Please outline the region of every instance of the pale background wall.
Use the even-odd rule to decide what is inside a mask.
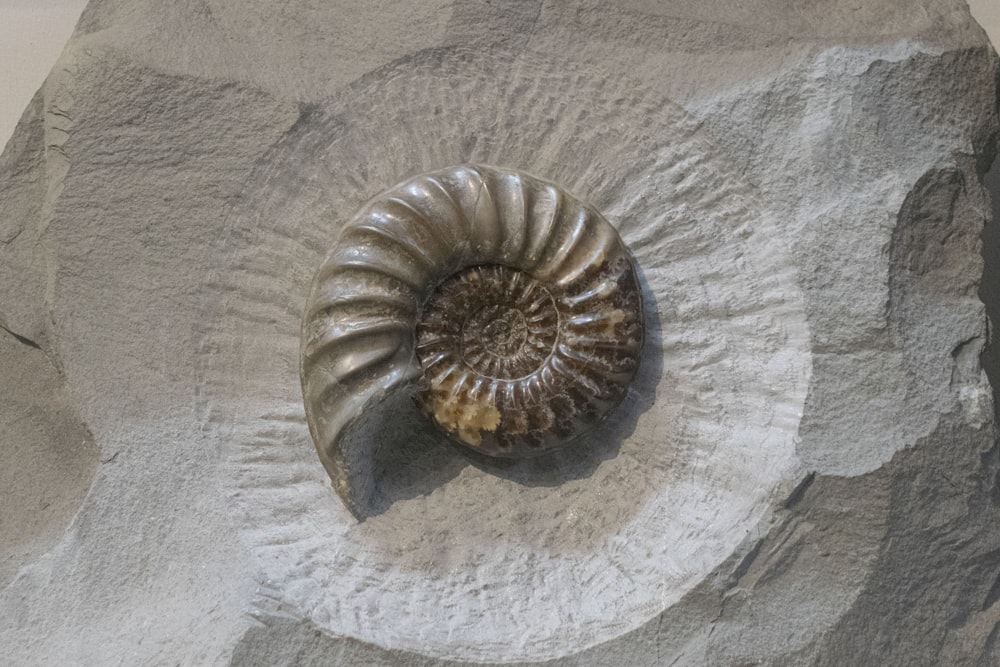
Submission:
[[[63,47],[68,40],[87,0],[0,0],[0,92],[0,145],[6,145],[24,109],[57,59]],[[968,0],[973,15],[990,35],[994,44],[1000,50],[1000,0]]]
[[[989,35],[995,47],[1000,51],[1000,0],[967,0],[974,17],[984,28]]]
[[[0,0],[0,145],[6,145],[24,109],[51,69],[69,38],[87,0]]]

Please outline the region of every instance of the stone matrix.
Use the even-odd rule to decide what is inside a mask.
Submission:
[[[1000,381],[987,318],[1000,304],[1000,243],[983,181],[994,158],[998,132],[998,57],[961,0],[707,2],[700,0],[225,3],[92,0],[64,52],[0,157],[0,576],[0,645],[9,664],[458,665],[994,665],[1000,663],[1000,467],[992,384]],[[411,176],[466,162],[514,168],[558,184],[595,207],[616,227],[638,263],[649,346],[629,395],[587,452],[502,465],[427,437],[382,457],[373,515],[358,523],[338,501],[310,443],[298,380],[299,328],[310,281],[341,226],[375,195]],[[389,404],[376,425],[387,439],[407,430]]]

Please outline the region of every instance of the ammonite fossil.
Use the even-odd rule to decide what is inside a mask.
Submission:
[[[319,454],[340,496],[356,515],[374,491],[371,469],[373,429],[405,401],[415,401],[443,434],[464,445],[495,457],[532,457],[567,443],[602,420],[624,397],[636,371],[643,339],[640,291],[632,259],[614,228],[596,210],[551,184],[515,171],[476,165],[464,165],[414,177],[371,200],[346,226],[314,278],[302,325],[301,374],[308,424]]]

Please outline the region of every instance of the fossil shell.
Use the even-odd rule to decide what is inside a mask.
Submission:
[[[302,325],[301,376],[308,422],[317,450],[339,494],[354,514],[364,514],[365,500],[373,494],[371,430],[377,421],[391,419],[397,393],[412,398],[444,433],[458,442],[494,457],[534,456],[567,443],[600,420],[623,399],[637,368],[643,337],[640,292],[632,260],[614,228],[593,209],[556,186],[515,171],[475,165],[464,165],[415,177],[370,201],[346,226],[314,278]]]

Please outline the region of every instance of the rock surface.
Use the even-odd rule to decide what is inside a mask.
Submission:
[[[998,242],[982,180],[994,158],[998,132],[998,58],[960,0],[854,2],[459,2],[241,4],[92,0],[66,50],[0,158],[0,378],[8,398],[0,409],[0,643],[12,664],[371,664],[554,663],[570,665],[990,665],[1000,663],[1000,475],[987,315],[1000,307]],[[510,167],[550,180],[595,205],[618,229],[640,265],[649,335],[639,376],[622,409],[593,435],[588,451],[503,466],[422,436],[381,453],[378,512],[359,524],[339,503],[311,447],[298,386],[298,333],[309,281],[341,225],[372,196],[412,175],[468,161]],[[387,419],[382,438],[397,441],[419,427]]]

